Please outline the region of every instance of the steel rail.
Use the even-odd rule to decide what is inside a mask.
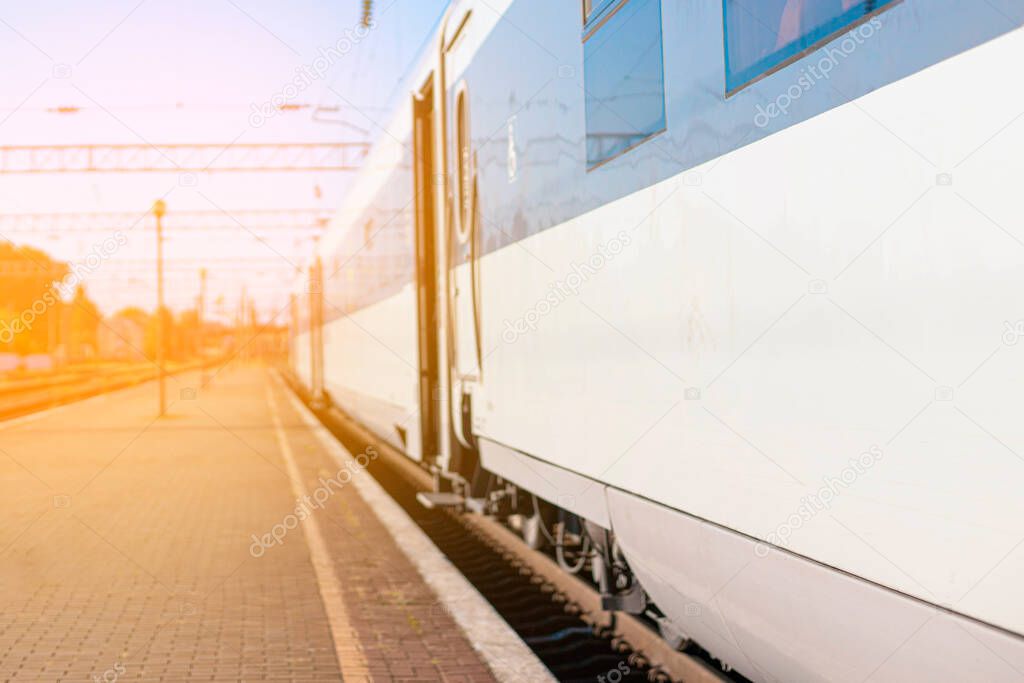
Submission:
[[[116,372],[112,375],[85,374],[83,377],[62,379],[48,385],[44,381],[40,386],[26,387],[16,387],[12,390],[0,388],[0,421],[14,418],[92,397],[97,395],[135,386],[156,379],[158,373],[155,367],[140,368],[136,367]],[[194,362],[178,367],[168,369],[167,375],[172,376],[220,364],[224,359],[202,362]],[[4,400],[12,394],[17,395],[29,394],[30,398],[9,403]],[[43,394],[39,396],[30,396],[33,394]]]

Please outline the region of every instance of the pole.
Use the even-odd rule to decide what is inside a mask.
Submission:
[[[247,339],[247,328],[246,305],[248,296],[246,287],[243,285],[239,307],[239,337],[240,359],[244,361],[247,360],[248,352]]]
[[[299,332],[298,327],[298,301],[297,294],[290,294],[290,322],[286,345],[287,361],[288,366],[293,372],[297,371],[297,351],[296,344],[297,336]]]
[[[242,351],[242,346],[241,342],[242,338],[242,315],[241,311],[242,307],[241,303],[242,299],[240,297],[235,315],[234,335],[235,341],[235,357],[240,360],[240,358]],[[244,298],[244,288],[242,295]]]
[[[164,278],[162,220],[166,210],[166,203],[159,199],[154,205],[154,212],[156,219],[157,278],[157,323],[156,346],[156,360],[158,367],[159,401],[159,416],[164,416],[166,412],[166,392],[165,353],[164,297]]]
[[[199,300],[197,308],[197,350],[201,364],[201,373],[200,384],[205,386],[206,380],[205,351],[205,336],[204,332],[207,277],[207,271],[204,267],[199,270],[200,280],[200,287]]]
[[[55,367],[58,365],[56,358],[56,337],[59,312],[59,307],[55,311],[52,307],[47,313],[47,351],[52,363]]]
[[[322,264],[319,257],[311,268],[309,289],[310,297],[310,324],[312,404],[316,409],[326,407],[326,400],[324,389],[324,382],[322,320],[323,313],[322,300]]]
[[[60,336],[62,364],[67,365],[71,363],[71,356],[70,352],[71,344],[72,314],[71,304],[67,303],[62,303],[60,307]]]

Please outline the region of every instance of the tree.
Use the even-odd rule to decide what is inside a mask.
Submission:
[[[199,341],[201,337],[199,316],[197,310],[191,309],[179,314],[175,330],[175,336],[170,351],[170,356],[180,360],[197,357],[199,350]]]
[[[87,296],[83,285],[79,285],[76,289],[71,305],[70,316],[71,320],[70,341],[70,353],[73,358],[78,360],[95,355],[97,344],[97,329],[102,316],[97,307]]]
[[[0,243],[0,312],[0,350],[30,353],[51,350],[56,341],[56,331],[63,308],[59,290],[56,286],[69,272],[67,264],[55,261],[42,251],[28,246],[17,246],[11,243]]]

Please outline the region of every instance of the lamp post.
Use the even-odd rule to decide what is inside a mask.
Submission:
[[[156,220],[156,241],[157,291],[157,306],[156,315],[157,319],[156,342],[156,362],[158,366],[159,401],[159,415],[164,417],[166,410],[165,335],[163,311],[164,307],[163,247],[162,230],[162,220],[166,212],[166,203],[162,200],[158,200],[154,203],[153,210]]]
[[[205,311],[207,295],[207,279],[208,273],[206,268],[201,268],[199,272],[200,278],[200,288],[199,301],[197,313],[197,347],[199,355],[199,360],[201,364],[200,373],[200,385],[204,388],[207,381],[205,347]]]

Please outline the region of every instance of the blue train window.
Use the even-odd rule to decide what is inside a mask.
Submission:
[[[726,86],[730,94],[789,64],[878,12],[902,0],[723,0],[726,53]]]
[[[665,130],[666,126],[661,0],[584,0],[584,81],[586,93],[586,143],[588,168],[593,168],[618,156]]]
[[[616,0],[583,0],[584,8],[584,23],[590,25],[601,17],[612,5],[616,4]]]

